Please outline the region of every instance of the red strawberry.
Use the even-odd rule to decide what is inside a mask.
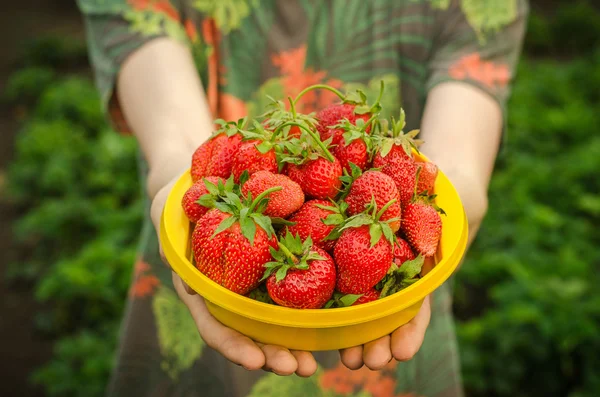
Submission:
[[[196,149],[192,157],[191,170],[190,170],[193,182],[197,182],[203,177],[207,176],[207,167],[211,157],[212,150],[213,144],[213,140],[206,141]]]
[[[194,182],[198,181],[200,178],[208,176],[218,176],[224,178],[228,178],[231,174],[233,162],[239,148],[241,141],[241,135],[237,134],[229,136],[225,133],[220,133],[201,145],[194,153],[192,159],[191,175]]]
[[[248,174],[251,175],[258,171],[265,170],[273,173],[277,173],[278,167],[275,152],[272,148],[265,153],[261,153],[257,147],[261,142],[257,140],[251,140],[242,142],[232,165],[232,172],[236,182],[239,182],[241,176],[244,171],[248,171]]]
[[[374,199],[379,209],[392,200],[397,200],[381,215],[381,220],[388,220],[394,218],[399,219],[389,224],[393,232],[399,231],[400,225],[401,209],[399,192],[393,179],[387,175],[379,171],[367,171],[356,178],[351,184],[347,195],[345,199],[348,205],[348,214],[352,216],[357,214],[363,212],[372,201]]]
[[[366,143],[361,139],[354,140],[350,144],[346,145],[343,135],[336,135],[332,142],[333,148],[332,153],[339,161],[344,170],[350,170],[350,163],[357,165],[362,171],[366,168],[368,161],[368,149]]]
[[[205,181],[209,182],[216,185],[220,182],[225,183],[223,178],[212,176],[201,179],[195,183],[187,190],[182,199],[182,206],[186,215],[191,222],[196,223],[209,209],[209,208],[199,204],[198,201],[201,197],[210,193],[206,186]]]
[[[392,246],[386,238],[380,238],[375,244],[371,244],[371,235],[368,224],[354,228],[344,229],[334,248],[334,258],[338,268],[338,273],[336,289],[345,294],[362,294],[375,286],[386,274],[389,269],[393,259]]]
[[[293,181],[299,184],[306,195],[311,198],[322,199],[332,198],[336,196],[339,191],[341,184],[342,169],[339,161],[335,158],[331,161],[322,157],[319,157],[313,160],[309,160],[303,164],[299,165],[288,163],[285,172]]]
[[[266,285],[270,298],[281,306],[300,309],[319,309],[332,297],[336,281],[336,269],[332,258],[324,250],[313,246],[310,238],[303,243],[299,236],[293,237],[289,232],[279,243],[279,250],[271,250],[274,262],[270,262],[265,265],[267,269],[264,278],[268,278]]]
[[[393,262],[399,267],[406,261],[415,259],[415,255],[410,246],[408,242],[398,237],[394,245],[394,252],[393,250],[394,257]]]
[[[250,203],[242,203],[237,195],[232,198],[228,195],[229,203],[225,202],[217,203],[217,207],[207,212],[197,223],[192,235],[192,246],[197,268],[209,278],[232,291],[243,295],[257,287],[264,272],[264,264],[271,260],[270,247],[277,247],[277,240],[272,229],[269,218],[255,211],[256,206],[261,207],[263,198],[275,190],[270,188]]]
[[[425,193],[416,197],[404,207],[404,216],[402,224],[402,230],[411,246],[419,253],[426,257],[433,256],[437,249],[438,243],[441,237],[442,225],[440,214],[445,214],[442,210],[433,203],[434,196],[427,196]]]
[[[298,235],[304,240],[311,237],[315,246],[322,248],[327,251],[332,251],[336,241],[324,239],[335,229],[335,224],[328,225],[323,222],[330,216],[337,216],[340,223],[343,219],[343,216],[338,209],[334,210],[333,204],[326,200],[311,200],[304,203],[300,209],[291,216],[288,220],[294,224],[285,228],[294,235]]]
[[[419,170],[420,168],[419,175],[417,185],[417,194],[425,192],[432,194],[434,189],[435,181],[437,177],[438,171],[438,167],[434,163],[430,162],[417,162],[416,164]]]
[[[414,194],[417,169],[412,153],[412,150],[417,148],[422,141],[414,138],[420,132],[416,129],[404,134],[402,130],[405,126],[405,115],[402,109],[400,117],[398,122],[393,121],[391,129],[379,129],[377,134],[371,138],[373,145],[374,152],[373,167],[381,169],[382,172],[392,177],[398,188],[402,206],[406,205],[410,200]]]
[[[414,193],[417,167],[413,158],[407,155],[404,149],[400,146],[395,145],[384,158],[380,153],[376,154],[373,161],[373,167],[381,169],[381,172],[391,177],[395,183],[400,194],[401,203],[404,205],[409,202]]]
[[[317,129],[322,140],[324,141],[334,136],[343,134],[343,130],[340,128],[330,128],[339,124],[344,119],[348,120],[350,123],[355,124],[358,119],[362,119],[365,123],[371,116],[371,114],[367,112],[362,114],[355,114],[356,106],[357,105],[348,103],[344,103],[340,104],[333,104],[318,112],[316,117],[318,120]]]
[[[366,292],[351,305],[354,306],[374,301],[378,299],[379,299],[380,293],[381,292],[377,291],[374,287]]]
[[[280,186],[282,190],[271,193],[264,214],[273,217],[278,217],[285,218],[302,207],[304,200],[304,194],[300,186],[285,175],[277,174],[267,171],[257,171],[251,175],[247,182],[242,187],[242,192],[245,196],[252,192],[252,197],[256,197],[263,192],[270,188]]]
[[[221,134],[214,138],[213,139],[213,146],[210,160],[206,169],[207,174],[213,176],[219,176],[227,179],[231,174],[233,163],[239,149],[242,139],[241,135],[237,134],[228,137],[226,134]]]

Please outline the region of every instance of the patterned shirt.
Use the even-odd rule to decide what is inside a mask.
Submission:
[[[293,97],[310,84],[325,83],[343,91],[360,88],[372,97],[377,97],[380,79],[385,81],[386,89],[382,102],[387,116],[398,114],[400,106],[406,109],[408,128],[418,128],[428,91],[441,82],[458,81],[475,86],[487,93],[504,109],[524,33],[528,6],[525,0],[82,0],[77,0],[86,20],[90,53],[98,87],[108,114],[116,129],[129,133],[114,92],[116,77],[123,62],[132,52],[156,37],[169,37],[190,46],[213,116],[231,120],[258,114],[268,101],[267,95],[277,98]],[[433,294],[433,317],[421,349],[411,362],[397,364],[393,361],[383,371],[373,372],[364,368],[355,372],[345,369],[334,352],[316,354],[320,364],[317,374],[307,379],[246,371],[232,364],[204,345],[186,309],[173,291],[169,271],[160,262],[155,234],[148,219],[142,233],[142,241],[121,336],[121,345],[109,390],[112,396],[335,396],[373,397],[404,396],[450,397],[463,396],[451,308],[451,290],[449,282]],[[336,101],[336,97],[324,90],[305,95],[299,107],[299,111],[310,112]]]

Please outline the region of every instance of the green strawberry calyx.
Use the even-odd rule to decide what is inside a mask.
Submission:
[[[370,136],[367,132],[367,129],[376,121],[379,114],[375,113],[370,119],[365,122],[362,118],[356,120],[355,124],[351,123],[348,119],[343,119],[337,124],[328,128],[333,129],[340,130],[344,131],[342,135],[344,139],[344,147],[349,145],[356,140],[361,139],[364,141],[368,149],[372,146]]]
[[[435,200],[437,196],[436,194],[431,195],[426,191],[419,194],[414,194],[411,200],[411,203],[416,204],[420,204],[433,207],[439,214],[443,215],[447,215],[446,212],[435,203]]]
[[[349,205],[344,201],[337,202],[330,199],[332,205],[315,204],[315,207],[332,212],[325,218],[320,220],[322,223],[328,226],[336,225],[335,226],[342,224],[347,218],[346,212]]]
[[[380,80],[380,90],[379,95],[375,103],[372,105],[367,105],[367,96],[363,91],[358,89],[355,91],[345,95],[343,93],[331,86],[323,84],[318,84],[310,86],[301,91],[293,101],[295,105],[306,93],[316,89],[322,89],[327,90],[335,94],[345,104],[350,104],[355,105],[354,113],[359,114],[378,113],[382,110],[381,101],[384,91],[384,81]]]
[[[347,307],[352,306],[359,298],[363,296],[363,294],[343,294],[336,291],[333,295],[331,299],[324,305],[324,309],[332,308],[336,308]]]
[[[393,262],[385,277],[377,284],[375,288],[380,291],[380,298],[383,298],[393,294],[415,283],[419,278],[424,262],[424,257],[419,254],[415,259],[406,261],[399,266],[394,263]]]
[[[288,99],[290,103],[290,109],[287,110],[284,102],[276,100],[268,95],[271,102],[268,106],[267,111],[259,117],[265,120],[263,124],[269,129],[273,131],[282,125],[288,122],[296,122],[304,125],[308,128],[314,130],[317,123],[314,113],[306,114],[298,113],[295,108],[295,104],[289,97]],[[284,128],[283,135],[284,140],[287,139],[291,126],[288,126],[288,128]]]
[[[336,162],[335,158],[328,149],[331,139],[323,142],[315,131],[303,124],[295,122],[287,122],[278,126],[274,133],[275,135],[285,127],[290,126],[297,126],[303,132],[300,138],[289,138],[281,143],[281,150],[277,153],[281,154],[280,163],[288,162],[295,164],[302,164],[308,160],[314,160],[319,156],[324,158],[331,162]]]
[[[369,226],[370,240],[371,247],[375,246],[383,236],[393,246],[397,238],[388,223],[399,221],[399,218],[393,218],[382,221],[380,219],[383,214],[389,207],[398,200],[394,198],[387,203],[379,210],[373,196],[370,202],[363,212],[350,217],[336,227],[324,240],[337,240],[343,231],[350,228],[355,228],[363,226]]]
[[[343,171],[343,175],[339,178],[342,183],[342,186],[339,194],[338,199],[341,200],[345,199],[348,195],[350,191],[352,185],[359,177],[363,175],[363,171],[355,164],[349,161],[350,171],[349,173],[346,168]],[[376,168],[371,170],[377,170]]]
[[[274,261],[268,262],[264,265],[266,269],[261,281],[266,279],[275,273],[276,281],[280,282],[286,277],[287,273],[290,269],[309,270],[309,261],[318,260],[327,260],[313,250],[313,242],[309,236],[303,243],[299,235],[294,235],[288,231],[284,236],[279,239],[278,243],[279,251],[272,247],[270,249],[271,255]]]
[[[220,126],[211,136],[209,139],[212,139],[222,134],[226,134],[229,138],[233,136],[244,131],[244,128],[247,123],[247,118],[241,118],[236,122],[230,121],[226,121],[222,119],[216,119],[213,124]]]
[[[405,118],[405,112],[401,108],[398,122],[392,116],[391,124],[392,128],[390,130],[388,120],[382,119],[378,120],[375,124],[374,132],[371,137],[372,143],[371,150],[373,155],[378,153],[383,157],[387,156],[394,146],[401,146],[409,157],[412,157],[412,149],[419,153],[418,147],[424,142],[416,137],[421,130],[415,129],[405,133],[402,131],[406,125]]]
[[[235,183],[232,175],[231,177],[226,180],[224,184],[220,179],[217,184],[216,184],[203,177],[202,180],[208,192],[205,194],[199,197],[196,203],[204,207],[209,208],[214,208],[217,201],[218,201],[223,197],[229,192],[235,192],[233,191],[240,188]]]
[[[220,211],[231,215],[223,220],[218,226],[211,238],[228,229],[238,221],[240,225],[242,234],[253,246],[257,225],[265,231],[270,239],[275,233],[271,220],[271,218],[263,214],[268,202],[268,195],[283,188],[279,186],[277,186],[266,190],[253,199],[250,192],[245,199],[240,195],[233,192],[226,192],[224,196],[221,196],[222,201],[215,202],[214,207]]]

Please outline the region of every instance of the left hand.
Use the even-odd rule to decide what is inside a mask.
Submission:
[[[372,370],[380,370],[393,359],[400,361],[410,361],[419,350],[423,342],[426,330],[430,322],[431,312],[430,295],[425,298],[417,315],[408,323],[400,327],[391,334],[360,346],[340,350],[340,355],[342,363],[348,368],[355,371],[365,365]],[[425,275],[434,268],[435,264],[432,258],[426,258],[421,272],[421,276]]]
[[[391,334],[361,346],[356,346],[351,348],[340,350],[340,355],[342,363],[351,370],[356,370],[365,365],[372,370],[380,370],[393,359],[400,361],[407,361],[413,358],[420,348],[423,342],[426,330],[429,324],[431,312],[430,303],[430,296],[427,296],[424,301],[417,315],[408,323],[400,327]]]

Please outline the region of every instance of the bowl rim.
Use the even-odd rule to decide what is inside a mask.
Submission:
[[[205,299],[215,305],[239,315],[257,321],[282,326],[290,326],[300,328],[327,328],[358,324],[375,320],[403,310],[421,301],[449,278],[457,267],[465,251],[467,242],[467,219],[462,204],[456,206],[461,212],[455,216],[456,226],[452,228],[460,231],[455,246],[424,276],[416,283],[388,297],[360,305],[342,308],[326,309],[294,309],[260,302],[233,292],[213,281],[196,269],[184,253],[177,250],[168,231],[170,227],[169,220],[182,215],[181,202],[182,196],[189,186],[191,177],[188,170],[177,181],[170,192],[161,218],[160,231],[160,238],[165,256],[174,271],[193,289]],[[454,187],[444,174],[440,170],[436,184],[446,182],[460,204],[460,199]]]

